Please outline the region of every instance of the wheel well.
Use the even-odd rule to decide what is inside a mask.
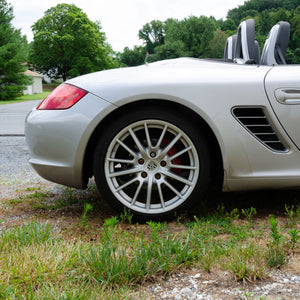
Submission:
[[[144,101],[139,101],[125,105],[117,109],[110,114],[100,122],[94,131],[89,141],[85,154],[84,158],[83,171],[83,178],[86,183],[93,175],[93,161],[95,148],[98,140],[100,136],[104,129],[108,128],[110,123],[114,120],[118,118],[119,115],[126,113],[126,111],[142,106],[156,106],[161,109],[174,110],[179,110],[182,114],[182,116],[187,118],[193,121],[195,125],[202,130],[207,138],[210,145],[211,153],[213,157],[213,172],[212,189],[220,189],[223,184],[223,163],[222,156],[219,144],[214,133],[206,122],[198,115],[195,112],[181,104],[163,100],[142,100]]]

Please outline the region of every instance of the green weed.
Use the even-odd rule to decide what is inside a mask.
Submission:
[[[286,261],[286,256],[284,252],[284,250],[281,244],[281,241],[283,237],[279,232],[278,227],[278,222],[275,218],[271,217],[269,221],[271,226],[271,232],[270,234],[271,240],[268,246],[268,249],[266,255],[266,261],[268,266],[274,268],[278,268],[283,265]]]
[[[253,216],[257,214],[257,212],[255,208],[254,207],[250,207],[252,208],[242,209],[242,214],[246,217],[249,222],[251,222],[253,218]]]
[[[93,209],[93,206],[87,203],[84,204],[84,209],[83,214],[81,218],[81,223],[82,227],[86,227],[87,223],[87,213]]]
[[[290,248],[293,249],[294,249],[299,239],[300,239],[299,230],[295,229],[290,229],[292,230],[288,230],[290,231],[288,232],[290,236]]]
[[[120,215],[120,220],[123,222],[129,222],[127,223],[132,224],[133,215],[129,209],[124,208],[123,214],[122,212]]]
[[[112,243],[111,242],[112,238],[115,231],[114,229],[116,225],[117,225],[119,221],[117,217],[115,216],[109,219],[105,219],[103,226],[103,229],[104,233],[102,237],[102,240],[104,244]]]
[[[288,206],[290,205],[285,204],[285,214],[289,219],[289,224],[287,225],[291,226],[295,226],[296,224],[296,222],[299,217],[299,210],[298,212],[299,206],[296,210],[294,206],[295,205]]]

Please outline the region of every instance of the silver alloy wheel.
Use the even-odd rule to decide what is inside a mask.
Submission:
[[[119,132],[111,141],[106,154],[104,170],[106,179],[109,187],[111,191],[121,204],[129,208],[134,211],[147,214],[155,214],[164,213],[177,208],[187,200],[196,185],[199,174],[200,165],[197,151],[193,143],[184,131],[165,120],[147,120],[139,121],[129,125]]]

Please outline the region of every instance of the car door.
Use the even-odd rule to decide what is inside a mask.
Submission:
[[[296,65],[286,65],[284,66],[275,66],[267,73],[265,80],[265,86],[267,95],[271,105],[276,115],[284,129],[296,146],[300,149],[300,66]]]

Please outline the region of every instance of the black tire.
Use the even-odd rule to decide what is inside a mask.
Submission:
[[[170,219],[197,203],[204,197],[210,182],[211,174],[211,158],[209,152],[209,144],[205,136],[192,120],[185,118],[177,111],[150,106],[137,108],[133,111],[128,111],[111,122],[99,139],[95,150],[94,163],[94,173],[97,186],[103,197],[115,208],[122,212],[125,208],[130,210],[132,214],[141,221],[153,220],[158,221]]]

